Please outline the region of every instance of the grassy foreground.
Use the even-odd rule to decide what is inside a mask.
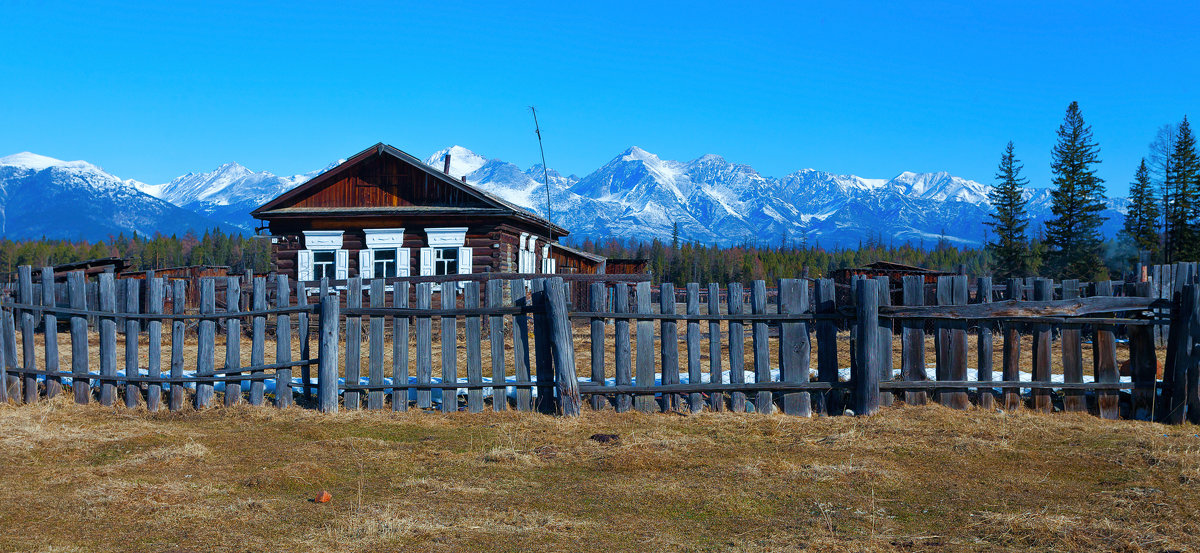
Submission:
[[[781,416],[705,414],[695,416],[588,413],[577,420],[518,414],[346,413],[331,416],[303,410],[241,407],[172,414],[75,406],[61,398],[35,406],[0,406],[0,551],[383,551],[387,550],[822,551],[1159,551],[1200,549],[1200,439],[1194,426],[1169,427],[1141,422],[1103,422],[1091,416],[957,412],[934,406],[890,408],[876,417],[799,419]],[[311,502],[322,488],[333,494],[329,504]],[[620,436],[605,444],[588,437],[600,433]]]

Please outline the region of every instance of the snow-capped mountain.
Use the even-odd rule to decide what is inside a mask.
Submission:
[[[992,186],[941,172],[929,173],[904,172],[891,179],[871,179],[804,169],[779,178],[765,177],[747,165],[732,163],[712,153],[688,162],[666,160],[634,146],[583,178],[551,176],[551,199],[555,221],[571,230],[574,239],[607,237],[669,239],[677,222],[683,239],[725,245],[746,242],[777,243],[781,240],[851,246],[868,239],[931,244],[942,238],[960,245],[981,245],[989,228],[984,223],[992,209],[987,196]],[[524,171],[510,163],[482,156],[459,145],[435,153],[425,161],[440,171],[444,154],[451,153],[450,174],[545,217],[546,198],[540,164]],[[1050,197],[1047,189],[1027,189],[1028,209],[1035,228],[1050,217]],[[1123,198],[1110,199],[1104,231],[1110,237],[1119,230],[1127,203]]]
[[[142,183],[118,178],[89,163],[82,161],[64,161],[27,152],[0,158],[0,235],[10,239],[52,238],[101,240],[120,233],[150,235],[155,232],[184,234],[188,229],[204,229],[219,226],[218,222],[142,192]]]
[[[524,170],[509,162],[488,158],[458,145],[434,153],[425,162],[440,172],[445,154],[451,154],[450,174],[514,204],[546,217],[547,191],[543,179],[548,175],[553,221],[571,230],[571,239],[615,237],[638,239],[670,239],[676,223],[683,240],[714,244],[802,242],[849,246],[868,240],[933,244],[942,238],[959,245],[978,245],[986,238],[990,185],[943,173],[902,173],[891,179],[873,179],[802,169],[779,178],[763,176],[751,167],[710,154],[685,162],[667,160],[633,146],[586,176],[564,175],[537,165]],[[189,173],[159,186],[119,179],[84,161],[66,162],[27,153],[0,158],[0,232],[13,238],[46,236],[104,238],[117,232],[179,232],[216,226],[246,232],[254,229],[250,210],[340,163],[306,174],[283,177],[230,163],[206,173]],[[1032,232],[1051,216],[1048,189],[1026,190]],[[1128,203],[1124,198],[1109,199],[1103,233],[1113,237],[1120,228]],[[42,216],[46,205],[69,215],[69,220]]]
[[[256,221],[248,214],[255,208],[340,163],[340,161],[331,164],[323,169],[300,175],[282,177],[265,171],[255,172],[235,162],[227,163],[210,172],[185,174],[167,183],[155,185],[138,184],[139,189],[152,196],[162,199],[175,205],[221,221],[228,226],[232,226],[244,231],[251,231]]]

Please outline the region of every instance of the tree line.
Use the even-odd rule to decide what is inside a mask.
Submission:
[[[22,241],[0,239],[0,273],[13,273],[19,265],[50,266],[101,258],[120,257],[129,261],[133,269],[140,270],[192,265],[208,265],[229,266],[232,272],[240,273],[250,269],[257,273],[266,273],[270,268],[270,246],[268,237],[225,233],[218,228],[205,231],[200,237],[190,231],[182,237],[156,234],[152,237],[119,234],[106,241],[68,240],[54,240],[46,239]]]
[[[1097,176],[1094,167],[1102,161],[1090,126],[1084,122],[1077,102],[1071,103],[1057,132],[1058,139],[1052,151],[1051,217],[1037,236],[1030,236],[1026,189],[1029,181],[1020,175],[1023,167],[1015,156],[1013,142],[1009,142],[1002,155],[989,198],[995,209],[987,223],[993,230],[993,237],[985,245],[994,275],[1003,277],[1039,274],[1056,278],[1106,279],[1115,267],[1130,267],[1137,263],[1168,263],[1200,260],[1200,160],[1197,156],[1195,139],[1186,116],[1180,124],[1163,126],[1151,144],[1148,157],[1141,160],[1130,184],[1129,206],[1120,235],[1107,244],[1100,232],[1106,199],[1104,180]]]

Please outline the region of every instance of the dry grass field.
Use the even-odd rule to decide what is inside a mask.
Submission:
[[[63,397],[29,406],[0,406],[0,551],[555,551],[1186,551],[1200,549],[1200,441],[1195,426],[1168,427],[1144,422],[1105,422],[1086,415],[951,411],[937,406],[889,408],[876,417],[801,419],[779,415],[653,415],[588,412],[577,420],[516,413],[465,414],[365,412],[325,415],[308,410],[241,407],[167,413],[73,405]],[[323,504],[310,501],[321,489],[330,491],[333,500]],[[616,434],[618,439],[604,444],[589,438],[595,434]]]

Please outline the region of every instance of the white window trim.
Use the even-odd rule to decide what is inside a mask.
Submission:
[[[441,228],[426,228],[425,231],[427,235],[427,243],[429,247],[460,247],[465,246],[465,240],[468,227],[445,227]]]
[[[343,231],[303,231],[305,249],[316,251],[338,250],[343,248]]]
[[[364,229],[365,239],[365,245],[370,249],[397,248],[403,247],[405,228],[379,228],[377,229]]]

